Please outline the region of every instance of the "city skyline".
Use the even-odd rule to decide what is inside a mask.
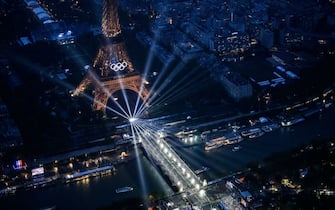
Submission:
[[[6,33],[1,34],[0,71],[1,130],[1,203],[13,205],[13,199],[22,197],[28,189],[32,191],[31,198],[44,191],[49,195],[55,188],[70,196],[66,189],[74,190],[73,196],[88,196],[79,192],[85,185],[88,192],[101,196],[96,202],[85,201],[80,208],[114,209],[117,202],[125,202],[133,197],[137,209],[192,209],[220,209],[224,205],[238,209],[247,208],[282,208],[298,206],[308,197],[311,205],[319,209],[333,197],[334,182],[325,176],[320,180],[312,179],[317,168],[332,176],[331,158],[321,167],[315,158],[314,166],[301,163],[299,169],[291,166],[295,173],[273,171],[277,176],[267,176],[272,173],[262,168],[262,161],[280,151],[288,151],[301,146],[305,152],[318,152],[321,144],[325,155],[332,151],[334,135],[331,125],[334,113],[334,80],[331,73],[335,54],[335,6],[333,1],[241,1],[237,2],[208,0],[204,1],[185,0],[181,1],[50,1],[18,0],[1,2],[0,25]],[[43,202],[26,204],[33,209],[48,206],[62,210],[66,205],[58,200],[50,204],[50,196]],[[115,194],[109,202],[104,192]],[[296,201],[285,198],[290,193],[295,195]],[[312,189],[317,193],[307,193]]]

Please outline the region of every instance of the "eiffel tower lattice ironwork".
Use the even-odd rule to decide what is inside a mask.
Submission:
[[[142,78],[138,72],[134,71],[134,67],[129,58],[126,49],[125,44],[122,39],[116,0],[103,0],[102,29],[102,33],[106,41],[106,42],[99,50],[93,64],[93,68],[89,69],[85,77],[74,91],[73,96],[79,95],[81,93],[91,85],[94,85],[94,102],[91,108],[96,111],[101,111],[106,115],[106,107],[109,97],[118,90],[126,89],[134,91],[140,96],[144,104],[148,96],[148,90],[144,87]]]

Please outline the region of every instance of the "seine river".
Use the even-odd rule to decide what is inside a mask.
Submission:
[[[161,176],[145,157],[142,156],[125,164],[117,166],[117,172],[113,175],[90,179],[89,181],[66,184],[57,184],[49,187],[22,192],[19,192],[12,196],[0,200],[1,209],[38,209],[50,206],[57,206],[57,209],[96,209],[96,208],[110,205],[114,201],[123,200],[130,197],[141,197],[151,195],[158,196],[169,195],[173,193],[171,189]],[[274,152],[286,151],[303,144],[307,143],[316,138],[327,138],[335,136],[335,108],[330,106],[329,110],[293,126],[286,128],[282,127],[261,137],[250,140],[245,140],[240,143],[242,149],[237,152],[232,152],[232,146],[225,147],[208,152],[204,152],[203,147],[198,146],[180,149],[182,156],[193,169],[200,168],[203,164],[211,168],[204,176],[208,181],[230,173],[239,171],[244,169],[247,163],[259,161]],[[123,186],[132,186],[134,191],[123,194],[116,194],[115,189]],[[139,173],[138,162],[143,170]]]

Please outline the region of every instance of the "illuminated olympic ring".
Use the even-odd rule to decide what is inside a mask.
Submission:
[[[115,70],[115,72],[124,70],[128,65],[127,62],[123,61],[122,63],[119,62],[115,64],[116,63],[111,64],[110,67],[114,72]]]

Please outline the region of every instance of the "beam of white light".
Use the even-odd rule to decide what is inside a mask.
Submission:
[[[91,79],[91,81],[94,86],[98,86],[106,95],[107,93],[108,99],[112,96],[109,90],[101,83],[93,69],[89,69],[87,73],[87,79]],[[125,118],[126,119],[130,117],[130,116],[118,102],[112,99],[112,101],[123,113],[123,114],[107,106],[107,104],[106,103],[106,109],[107,109]],[[75,94],[77,95],[83,91],[84,90],[77,90],[79,91]],[[99,104],[105,106],[105,104],[98,102]],[[94,103],[94,98],[93,101]]]
[[[146,123],[138,123],[140,124],[135,124],[135,128],[136,127],[140,129],[144,132],[148,132],[152,135],[150,135],[153,139],[154,143],[157,144],[157,141],[159,138],[157,135],[157,130],[151,129],[153,128],[149,126],[148,127]],[[161,139],[160,138],[160,143],[161,141],[167,149],[168,147],[168,151],[172,153],[175,156],[181,160],[177,154],[171,147],[170,145],[165,142],[165,140]],[[188,168],[188,167],[189,166],[185,167]],[[186,165],[185,162],[184,164]]]
[[[189,185],[189,183],[185,180],[183,175],[181,175],[174,163],[171,162],[171,157],[169,160],[169,157],[165,156],[161,151],[157,150],[158,145],[156,140],[158,140],[155,138],[158,138],[156,134],[157,132],[156,128],[150,129],[151,126],[146,126],[146,123],[139,120],[136,120],[131,123],[131,125],[133,136],[135,136],[134,131],[135,131],[137,135],[144,139],[143,140],[142,146],[143,144],[145,148],[152,156],[154,156],[160,161],[161,161],[166,164],[162,164],[162,167],[165,167],[166,171],[172,173],[168,173],[174,182],[178,183],[178,179],[181,178],[185,184],[185,185]],[[130,115],[133,116],[131,117],[138,116],[137,113],[143,113],[137,111],[138,104],[139,98],[138,98],[136,102],[134,113],[134,114]],[[181,160],[177,154],[170,148],[168,144],[164,143],[162,144],[166,144],[166,148],[169,148],[170,151],[166,154],[171,154],[175,155]],[[147,75],[147,72],[149,68],[145,69],[145,75]],[[142,108],[138,109],[142,111]],[[148,57],[148,62],[150,62],[149,59]],[[141,107],[143,107],[144,102]],[[159,33],[156,35],[159,36]],[[186,166],[187,169],[187,165],[184,163]],[[162,142],[166,142],[164,141],[162,140]],[[165,13],[164,10],[163,13]],[[150,100],[151,96],[149,99]]]
[[[146,123],[144,121],[136,120],[132,125],[138,128],[140,128],[144,131],[146,132],[144,133],[148,133],[154,138],[158,137],[157,136],[156,134],[158,130],[160,130],[161,127]]]
[[[176,183],[179,181],[176,173],[172,173],[174,172],[172,168],[169,171],[166,167],[164,163],[164,159],[159,158],[163,155],[158,151],[157,153],[157,149],[154,145],[150,144],[148,140],[143,140],[142,143],[143,148],[147,151],[148,154],[153,154],[150,156],[148,156],[149,161],[153,163],[151,164],[159,164],[162,169],[162,170],[167,172],[170,179],[172,183]],[[161,183],[162,185],[164,184],[162,183]],[[142,131],[137,131],[140,132]],[[154,159],[154,163],[153,161]]]
[[[114,113],[124,118],[124,119],[128,119],[129,117],[130,116],[123,115],[123,114],[119,112],[114,109],[110,108],[112,107],[106,106],[106,109],[113,112]]]
[[[205,72],[202,74],[198,74],[194,76],[189,74],[187,75],[175,85],[171,88],[166,91],[163,95],[154,102],[153,101],[152,106],[149,107],[149,112],[151,111],[155,111],[155,109],[159,109],[161,105],[165,104],[170,104],[178,100],[203,87],[207,84],[207,80],[205,76]]]
[[[123,82],[122,78],[121,77],[117,79],[121,88],[121,91],[126,103],[127,111],[128,109],[128,114],[126,115],[131,116],[132,116],[132,114],[129,103],[125,88]]]
[[[170,58],[169,60],[165,62],[163,67],[155,81],[151,87],[148,95],[150,96],[148,103],[149,103],[155,98],[156,94],[153,94],[158,91],[155,91],[157,85],[163,86],[164,89],[164,86],[162,82],[161,84],[161,80],[165,79],[166,73],[168,73],[168,68],[172,62],[173,60],[173,58]]]
[[[143,130],[139,127],[135,126],[135,130],[137,130],[138,135],[141,135],[143,139],[142,144],[146,151],[150,154],[151,154],[154,159],[159,163],[163,170],[164,170],[169,173],[169,178],[170,176],[171,181],[176,183],[180,180],[179,179],[176,172],[173,171],[176,170],[172,167],[169,167],[164,155],[161,151],[157,149],[157,145],[154,142],[154,137],[150,135],[150,136],[144,134],[145,130]]]
[[[186,95],[183,93],[189,93],[189,92],[194,86],[194,82],[195,84],[194,78],[190,77],[191,73],[190,72],[181,79],[177,81],[162,94],[156,101],[152,102],[152,104],[162,104],[168,101],[172,98],[178,99],[180,96]]]
[[[172,70],[172,72],[167,72],[167,66],[168,68],[167,64],[164,69],[160,72],[159,76],[154,83],[150,90],[150,97],[147,101],[148,104],[152,105],[154,100],[159,96],[161,91],[163,91],[168,85],[172,85],[170,83],[173,79],[180,71],[185,65],[184,63],[180,62],[177,67]],[[145,108],[145,104],[142,104],[140,108],[138,109],[137,113],[142,113]],[[159,88],[156,90],[153,89],[158,85],[159,85]],[[161,79],[165,79],[164,80],[161,84],[160,81]],[[164,77],[163,76],[167,73],[171,73]]]
[[[155,88],[158,84],[160,88],[154,89],[156,94],[160,94],[162,90],[167,89],[165,88],[171,85],[171,83],[180,71],[184,68],[186,64],[182,62],[181,61],[178,65],[169,72],[167,66],[164,70],[160,72],[160,76],[158,77],[154,83],[153,87]],[[149,103],[151,103],[155,98],[156,97],[151,97]],[[161,82],[162,78],[165,81]]]
[[[17,53],[16,53],[14,57],[11,53],[7,55],[17,63],[19,63],[25,66],[27,66],[27,69],[31,70],[38,76],[43,75],[46,79],[51,81],[59,85],[65,89],[73,90],[77,88],[73,86],[73,85],[57,78],[58,77],[50,78],[51,77],[47,73],[44,68],[39,65],[32,62],[26,58]],[[129,116],[125,110],[123,109],[121,105],[114,100],[111,100],[121,109],[124,114],[121,113],[107,106],[105,108],[124,118],[128,120]],[[92,78],[95,81],[91,81],[93,82],[101,88],[109,95],[110,95],[108,90],[103,86],[102,86],[100,81],[98,80],[96,75],[91,71],[90,71],[86,73],[91,74]],[[82,93],[83,96],[89,100],[89,101],[94,102],[94,98],[84,93]],[[103,104],[98,102],[100,106],[101,105],[105,105]]]
[[[167,70],[169,65],[172,63],[173,59],[169,59],[168,61],[164,63],[163,69],[161,70],[159,75],[155,82],[150,89],[149,93],[148,94],[150,97],[148,101],[146,103],[150,104],[150,101],[154,99],[153,91],[155,90],[156,85],[160,83],[160,81],[163,77]],[[156,47],[157,40],[159,40],[161,36],[161,32],[160,29],[154,31],[153,42],[153,43],[151,46],[149,56],[148,56],[146,68],[145,67],[146,72],[149,72],[149,64],[150,66],[152,62],[153,52],[154,47]],[[160,12],[162,14],[160,14],[163,18],[168,12],[168,11],[167,7],[163,7]],[[140,109],[144,106],[145,103],[143,103]],[[138,111],[134,112],[137,113],[137,112]],[[146,74],[147,76],[147,73]]]
[[[193,189],[196,185],[200,185],[199,183],[194,180],[198,180],[196,176],[193,172],[184,162],[178,155],[165,141],[166,140],[161,139],[159,143],[164,145],[163,150],[157,149],[157,141],[154,140],[150,145],[154,147],[153,153],[159,153],[160,162],[165,169],[173,173],[170,175],[169,173],[169,176],[173,176],[174,178],[175,183],[177,183],[181,180],[183,184],[183,186],[187,187],[187,189]],[[144,131],[147,131],[148,129],[140,126],[136,128],[138,128]],[[189,175],[185,178],[184,174],[186,170],[187,174]],[[142,142],[147,143],[147,140]],[[150,139],[146,138],[146,139],[150,141]],[[180,164],[176,164],[177,161]]]
[[[192,164],[197,165],[197,163],[199,163],[203,162],[203,156],[200,156],[202,155],[189,150],[184,150],[183,153],[183,158],[184,160],[192,165]],[[219,163],[217,162],[213,161],[215,162],[213,163]]]
[[[128,116],[123,114],[108,106],[106,106],[106,110],[107,109],[124,118],[127,119],[130,117]],[[81,93],[82,95],[83,96],[87,99],[93,103],[94,103],[95,100],[94,99],[92,96],[88,95],[85,93]],[[98,105],[105,105],[101,103],[101,102],[97,102],[100,104]]]
[[[9,56],[12,60],[13,58],[16,63],[19,63],[25,66],[27,66],[27,69],[31,70],[38,76],[40,76],[41,73],[47,80],[49,80],[61,86],[65,89],[67,89],[72,90],[76,88],[71,84],[59,79],[56,78],[58,77],[51,78],[49,77],[51,76],[46,73],[45,69],[38,64],[32,63],[31,61],[24,57],[19,54],[14,55],[16,56]],[[109,107],[107,107],[109,110],[125,118],[125,119],[129,118],[128,116],[124,115],[113,109]],[[89,100],[89,101],[94,102],[94,98],[84,93],[83,92],[83,96]],[[100,83],[98,80],[96,82]],[[123,108],[120,106],[119,104],[120,108]],[[100,105],[102,105],[101,102]]]
[[[153,50],[156,45],[156,38],[154,38],[153,42],[150,48],[149,53],[146,64],[144,69],[144,73],[143,78],[147,78],[147,76],[149,72],[153,59],[154,52],[153,51]],[[134,111],[135,115],[136,115],[138,107],[144,86],[144,82],[142,80],[140,88],[140,92],[137,97],[135,106]],[[150,96],[150,92],[149,90],[147,98],[151,97]],[[145,104],[147,100],[146,98],[143,102],[143,104]]]
[[[135,127],[142,129],[144,131],[151,133],[154,138],[155,138],[154,142],[157,142],[157,140],[159,137],[157,134],[157,127],[150,125],[149,125],[145,123],[139,123],[134,125],[137,126]],[[179,158],[179,156],[172,148],[169,144],[168,145],[164,139],[160,139],[160,143],[161,142],[163,143],[165,147],[167,147],[169,152],[173,153],[173,155]],[[185,166],[185,168],[188,168],[190,170],[188,166]]]
[[[143,112],[147,105],[150,105],[151,101],[153,101],[158,94],[156,93],[155,92],[155,88],[159,83],[160,79],[162,79],[165,71],[168,67],[172,59],[170,59],[165,64],[161,72],[158,76],[154,83],[149,90],[147,99],[144,101],[143,102],[139,108],[137,104],[135,111],[134,110],[135,115],[142,115]]]
[[[26,70],[30,70],[35,74],[39,77],[42,75],[45,79],[56,83],[67,89],[71,90],[75,88],[73,85],[62,80],[58,79],[55,77],[51,78],[47,71],[46,72],[45,67],[43,67],[39,64],[38,63],[34,63],[23,56],[18,52],[14,51],[16,52],[9,51],[5,49],[2,49],[2,51],[9,59],[15,63],[20,64],[26,67],[25,71]]]
[[[121,113],[104,104],[103,104],[100,102],[96,102],[93,97],[89,96],[85,93],[82,93],[85,97],[94,103],[95,102],[99,104],[100,105],[106,106],[106,110],[107,109],[115,113],[116,114],[121,116],[126,119],[130,117],[129,116],[127,113],[119,103],[114,100],[111,101],[120,108],[120,109],[124,114]],[[90,78],[93,79],[92,83],[100,88],[107,94],[108,98],[111,96],[109,90],[103,85],[102,84],[99,80],[95,72],[90,69],[87,73],[88,74],[90,74]]]
[[[137,167],[139,175],[140,181],[142,192],[145,195],[149,194],[148,193],[146,183],[144,177],[142,164],[140,158],[136,158],[137,162]],[[133,138],[134,138],[133,141],[136,141],[136,137],[135,133],[137,133],[137,132],[133,126],[131,126],[131,130]],[[139,156],[138,148],[135,143],[134,145],[134,149],[136,154],[136,157],[140,157]],[[149,204],[146,204],[146,208],[148,205]]]
[[[145,89],[144,84],[142,80],[141,84],[137,99],[136,98],[136,102],[133,113],[133,116],[141,116],[142,114],[143,113],[138,113],[138,108],[140,101],[141,96],[144,89],[144,87]],[[148,96],[147,94],[146,98],[143,99],[141,107],[144,106],[145,106],[146,102],[148,99],[149,97],[150,99],[150,92],[148,92]]]
[[[114,101],[114,96],[110,94],[109,90],[98,80],[97,79],[95,76],[94,78],[96,81],[98,86],[99,84],[100,88],[102,88],[105,93],[107,94],[109,100],[111,97],[111,101],[125,114],[121,114],[121,115],[122,117],[129,118],[129,115],[119,103],[115,100]],[[107,105],[106,103],[106,108],[108,107],[108,110],[110,110],[117,114],[120,114],[120,113],[115,110],[107,106]],[[99,102],[100,104],[105,105],[100,102]],[[107,102],[108,104],[108,101]]]
[[[151,67],[154,55],[154,48],[156,47],[156,43],[159,36],[160,36],[160,32],[159,31],[156,33],[154,33],[154,35],[152,43],[150,47],[150,48],[146,64],[144,70],[144,78],[147,78],[149,72]],[[160,80],[164,74],[163,74],[169,65],[173,60],[174,59],[170,57],[168,61],[164,63],[164,66],[161,72],[163,73],[161,75],[160,73],[156,81],[150,89],[148,93],[148,95],[147,99],[144,100],[141,106],[141,108],[147,104],[151,103],[148,101],[147,100],[151,98],[153,91],[158,82],[157,80]],[[141,94],[139,96],[137,99],[135,109],[134,111],[135,115],[138,113],[138,106],[140,99]],[[144,87],[144,83],[142,81],[140,91],[142,94],[142,91]]]
[[[205,83],[205,80],[203,76],[204,75],[199,75],[193,76],[194,72],[194,68],[193,70],[188,72],[183,78],[179,80],[175,83],[169,88],[165,90],[165,91],[157,100],[149,102],[151,103],[151,107],[153,108],[158,105],[170,102],[175,101],[184,96],[195,90],[193,85],[201,86],[201,81],[197,80],[200,78],[201,80],[201,77]],[[142,108],[143,109],[139,110],[139,113],[144,111],[146,107],[142,107]]]
[[[168,60],[165,62],[163,67],[159,73],[158,76],[155,81],[151,87],[151,94],[149,95],[152,95],[154,90],[155,90],[157,85],[163,86],[162,85],[161,80],[165,79],[166,78],[166,74],[172,72],[168,72],[168,69],[172,63],[172,62],[174,59],[174,57],[170,57],[169,60]]]
[[[105,104],[100,103],[102,102],[97,102],[101,105],[106,106],[106,110],[107,109],[121,116],[126,119],[128,119],[130,116],[124,109],[114,98],[110,93],[110,92],[97,78],[96,74],[91,71],[90,72],[92,75],[91,79],[92,78],[94,81],[96,86],[97,85],[107,94],[108,98],[112,97],[111,101],[124,113],[122,114],[114,109],[113,109]],[[93,98],[93,102],[95,101]]]
[[[187,89],[186,87],[191,85],[192,84],[196,83],[199,87],[198,80],[197,82],[198,78],[203,78],[204,75],[199,75],[201,74],[194,75],[194,72],[198,70],[199,68],[199,66],[198,66],[193,69],[189,70],[182,78],[179,78],[173,82],[173,85],[171,85],[170,83],[169,88],[165,88],[164,92],[160,97],[159,99],[163,98],[166,96],[170,96],[181,91],[182,90],[188,90],[195,86],[192,86],[192,87]],[[183,66],[178,67],[181,68],[183,68]],[[172,80],[174,78],[171,78],[171,82]],[[179,72],[180,71],[176,72],[179,73]],[[174,77],[176,76],[175,74]],[[152,103],[154,103],[153,101]],[[181,86],[182,85],[184,86]]]

